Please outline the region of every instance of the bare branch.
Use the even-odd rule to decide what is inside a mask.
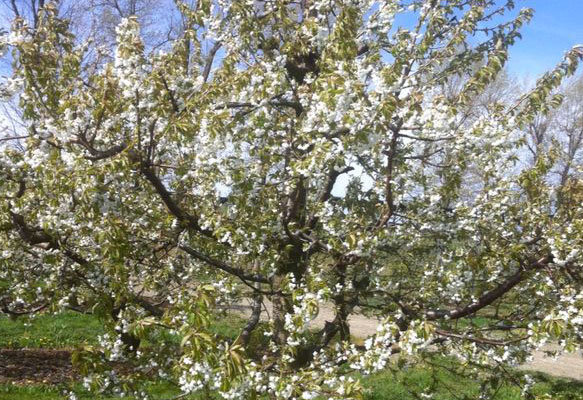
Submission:
[[[490,345],[495,346],[506,346],[515,343],[523,341],[529,338],[529,336],[523,336],[516,338],[508,340],[499,340],[487,338],[483,338],[465,335],[455,333],[437,329],[439,330],[434,331],[439,335],[445,337],[467,341],[474,342],[474,343]]]
[[[23,135],[25,136],[12,136],[8,137],[0,138],[0,142],[7,141],[16,140],[25,139],[29,137],[28,135]]]
[[[203,72],[203,82],[207,82],[214,60],[216,54],[222,45],[221,42],[216,42],[213,46],[209,52],[205,66]]]

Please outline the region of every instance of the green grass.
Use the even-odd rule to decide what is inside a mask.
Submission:
[[[64,312],[57,314],[44,314],[32,318],[26,317],[21,317],[14,319],[4,315],[0,315],[0,348],[73,348],[85,344],[97,344],[97,335],[102,335],[105,331],[101,323],[95,316],[82,314],[74,312]],[[233,314],[227,314],[224,318],[214,323],[211,327],[210,331],[218,336],[226,338],[233,338],[238,335],[245,321]],[[169,336],[163,338],[165,340],[178,340]]]
[[[0,386],[0,400],[62,400],[67,398],[67,393],[73,390],[78,400],[110,400],[119,399],[119,397],[103,396],[96,395],[83,389],[81,384],[52,386],[34,385],[28,386],[12,385],[6,384]],[[148,386],[148,392],[152,399],[169,399],[180,394],[176,389],[167,384],[159,383]],[[186,400],[195,400],[200,397],[190,396],[182,399]],[[124,397],[124,399],[131,400],[133,397]]]
[[[95,344],[98,335],[102,334],[104,330],[101,324],[94,316],[81,314],[73,312],[66,312],[58,314],[44,314],[32,318],[22,317],[14,319],[0,314],[0,348],[66,348],[75,347],[84,344]]]
[[[68,312],[55,315],[47,314],[32,318],[20,318],[15,320],[0,315],[0,348],[50,348],[75,347],[81,344],[95,344],[96,336],[104,331],[99,321],[94,316]],[[476,382],[447,371],[448,361],[444,358],[434,359],[442,366],[435,369],[416,367],[404,368],[394,373],[384,372],[363,379],[363,385],[366,389],[365,400],[414,400],[418,398],[411,392],[411,388],[418,393],[424,392],[437,378],[441,383],[433,399],[435,400],[476,399],[479,387]],[[79,384],[52,386],[35,385],[25,386],[6,384],[0,384],[0,400],[51,400],[64,399],[64,393],[73,389],[79,400],[110,400],[115,398],[99,396],[85,392]],[[546,395],[548,399],[567,400],[583,400],[583,383],[569,380],[549,377],[543,374],[533,373],[537,381],[533,392],[538,395]],[[211,330],[215,334],[225,338],[233,338],[238,335],[244,321],[235,315],[227,314],[224,318],[214,323]],[[175,388],[167,384],[153,382],[147,389],[153,399],[168,399],[178,394]],[[492,400],[520,400],[520,388],[505,383]],[[261,347],[263,337],[260,326],[252,342],[256,347]],[[184,399],[193,400],[201,397],[193,396]]]
[[[65,386],[53,387],[36,385],[28,386],[6,385],[0,385],[0,398],[3,400],[61,400],[65,398],[65,392],[71,388]],[[86,393],[75,386],[75,391],[79,400],[87,400],[91,399],[102,400],[108,400],[114,398],[97,396]]]
[[[394,373],[387,372],[381,373],[363,379],[362,383],[366,390],[365,400],[415,400],[419,398],[412,392],[421,393],[432,384],[436,377],[441,382],[432,400],[478,399],[479,395],[479,385],[474,381],[450,373],[443,369],[434,372],[426,368],[412,368]],[[551,377],[538,373],[532,373],[537,382],[531,392],[537,396],[549,396],[540,398],[558,400],[583,400],[583,383],[570,380]],[[503,384],[499,391],[490,399],[495,400],[522,400],[520,388],[509,384]]]
[[[210,331],[214,334],[224,338],[236,338],[245,324],[245,321],[240,317],[232,313],[226,313],[225,315],[213,323],[210,328]]]
[[[365,395],[365,400],[418,400],[405,385],[421,390],[430,385],[432,380],[432,374],[426,370],[416,369],[401,373],[396,377],[389,373],[383,373],[364,378],[363,384],[367,391]],[[30,386],[0,385],[0,400],[64,400],[64,392],[74,389],[78,400],[113,400],[117,397],[97,396],[83,390],[79,385],[52,387],[38,385]],[[559,400],[583,400],[583,387],[581,383],[568,380],[550,378],[543,375],[539,375],[533,392],[538,395],[547,395],[548,399]],[[441,388],[433,398],[434,400],[476,399],[478,386],[475,382],[468,382],[441,372],[441,375],[450,389]],[[169,399],[178,394],[175,390],[163,384],[151,385],[148,392],[153,399]],[[504,386],[492,400],[521,400],[519,389],[511,386]],[[200,397],[192,396],[183,399],[190,400],[200,399]]]

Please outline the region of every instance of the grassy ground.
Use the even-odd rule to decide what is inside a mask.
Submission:
[[[93,344],[97,335],[103,331],[99,322],[92,316],[73,313],[65,313],[57,315],[44,315],[32,319],[22,318],[15,320],[0,315],[0,348],[72,348],[84,343]],[[364,378],[363,383],[367,391],[365,399],[370,400],[416,400],[416,396],[410,392],[408,388],[415,388],[419,392],[430,386],[436,377],[444,383],[433,399],[439,400],[462,399],[477,399],[478,385],[474,382],[459,377],[440,367],[433,371],[426,368],[412,368],[401,370],[395,373],[387,372]],[[83,391],[79,384],[69,385],[65,384],[57,386],[0,384],[0,400],[52,400],[63,399],[65,392],[74,389],[79,400],[110,400],[112,397],[98,397]],[[583,400],[583,382],[572,381],[552,378],[539,374],[535,374],[538,382],[535,387],[535,394],[548,395],[548,399],[569,400]],[[230,317],[215,326],[215,333],[224,336],[235,336],[239,331],[238,326],[242,322],[235,317]],[[174,387],[158,383],[151,386],[149,392],[153,399],[168,399],[178,394]],[[520,400],[520,390],[510,385],[504,385],[493,399],[500,400]]]
[[[427,370],[416,369],[405,372],[396,377],[389,373],[384,373],[363,379],[363,384],[367,390],[365,400],[417,400],[416,396],[409,391],[407,387],[396,380],[403,380],[409,385],[421,389],[430,385],[433,377]],[[78,385],[71,386],[67,385],[52,387],[36,385],[32,386],[0,385],[0,400],[63,400],[64,393],[74,388],[79,400],[113,400],[113,397],[96,396],[85,391]],[[581,383],[565,380],[550,378],[540,375],[534,392],[539,395],[548,395],[548,399],[559,400],[578,400],[583,399],[583,387]],[[477,385],[460,380],[444,372],[441,377],[448,385],[448,389],[442,389],[434,396],[434,400],[477,399]],[[149,392],[153,399],[169,399],[178,394],[176,390],[165,385],[159,384],[151,386]],[[521,398],[519,389],[509,386],[504,386],[493,399],[500,400],[517,400]],[[193,400],[198,398],[194,396],[184,400]]]
[[[73,390],[78,400],[109,400],[120,399],[117,397],[97,396],[84,390],[81,385],[67,385],[63,384],[55,387],[44,386],[40,385],[27,386],[7,385],[0,385],[0,399],[5,400],[62,400],[67,398],[67,393]],[[178,391],[166,385],[160,384],[150,386],[148,392],[153,399],[170,399],[180,393]],[[186,400],[196,399],[196,397],[182,398]]]
[[[415,400],[420,399],[409,389],[414,388],[419,393],[431,385],[435,376],[427,369],[416,368],[399,372],[394,375],[390,373],[383,373],[363,379],[363,386],[367,389],[366,400]],[[549,400],[583,400],[583,383],[567,380],[554,378],[541,374],[531,374],[536,377],[537,383],[533,390],[533,394],[540,396],[546,395]],[[474,382],[449,373],[443,369],[435,373],[442,383],[432,399],[437,400],[453,400],[460,399],[467,400],[479,398],[479,386]],[[500,390],[491,398],[497,400],[521,400],[521,390],[515,386],[509,385],[503,385]]]
[[[58,315],[46,314],[30,318],[23,317],[15,319],[0,315],[0,348],[65,348],[74,347],[84,344],[95,344],[97,335],[104,333],[101,323],[94,316],[71,312],[67,312]]]

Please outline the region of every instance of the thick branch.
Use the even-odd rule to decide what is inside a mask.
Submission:
[[[62,246],[58,240],[49,234],[39,228],[31,227],[26,224],[23,216],[10,211],[12,222],[24,242],[30,245],[42,245],[47,249],[59,250],[65,256],[79,265],[85,266],[90,263],[87,259],[75,252]],[[140,297],[136,297],[136,302],[146,310],[155,316],[159,316],[163,315],[163,311],[159,308]],[[3,312],[15,315],[21,312],[10,312],[7,308],[2,310]],[[43,305],[42,307],[26,313],[34,313],[41,310],[48,305]],[[92,286],[86,282],[84,277],[76,273],[90,288]]]
[[[429,142],[431,142],[446,141],[455,139],[455,137],[453,136],[449,136],[434,138],[415,136],[414,136],[402,133],[399,133],[398,136],[414,140]]]
[[[16,18],[20,17],[20,13],[18,9],[16,4],[16,0],[11,0],[11,5],[13,13]]]
[[[395,211],[393,191],[393,183],[394,169],[398,143],[399,131],[402,126],[403,121],[401,119],[395,126],[391,127],[392,133],[393,133],[386,152],[387,160],[385,182],[385,193],[386,211],[379,220],[376,226],[377,229],[383,227],[390,219]]]
[[[154,304],[150,303],[146,298],[140,296],[136,296],[135,299],[136,303],[138,304],[152,315],[158,317],[162,317],[164,313],[163,309]]]
[[[295,101],[283,100],[272,100],[268,102],[268,104],[275,107],[286,107],[294,109],[296,113],[296,116],[299,116],[304,110],[300,102]],[[258,104],[247,102],[229,102],[215,107],[216,110],[227,109],[237,109],[246,108],[254,110],[261,106]]]
[[[525,279],[530,271],[541,268],[547,265],[551,262],[551,257],[546,256],[530,263],[527,267],[522,267],[502,283],[490,291],[489,291],[484,294],[475,302],[465,307],[450,311],[444,310],[431,310],[426,313],[426,318],[429,320],[434,320],[443,318],[458,319],[470,315],[491,304],[495,301],[500,298]]]
[[[221,42],[216,42],[213,46],[209,52],[205,66],[203,72],[203,82],[207,82],[211,69],[216,53],[217,53],[221,46]]]
[[[321,202],[325,202],[331,197],[331,193],[338,177],[343,174],[354,170],[354,167],[348,166],[341,170],[337,170],[333,168],[329,171],[326,183],[324,188],[320,195],[319,200]]]
[[[93,148],[85,146],[89,151],[93,155],[87,156],[85,158],[92,161],[96,161],[101,160],[115,156],[123,151],[128,147],[125,143],[120,145],[113,146],[113,147],[103,151],[97,150]]]
[[[26,315],[35,314],[41,311],[49,306],[49,303],[45,303],[33,309],[23,310],[20,311],[14,310],[9,309],[7,305],[3,305],[0,307],[0,311],[3,313],[16,317]]]
[[[252,311],[249,319],[246,325],[243,329],[240,335],[240,339],[243,344],[246,345],[249,343],[251,333],[256,327],[259,323],[262,305],[262,295],[259,293],[255,293],[253,300]]]
[[[184,245],[179,245],[179,248],[198,260],[202,261],[209,265],[235,276],[247,283],[247,282],[270,283],[268,279],[262,275],[258,274],[251,274],[247,273],[242,269],[233,267],[221,261],[212,258],[188,246]]]
[[[156,174],[154,170],[149,165],[143,165],[141,168],[141,172],[152,185],[168,209],[180,222],[185,224],[188,227],[206,236],[214,238],[213,230],[204,229],[201,227],[196,216],[186,213],[178,204],[174,199],[161,180]]]
[[[49,248],[58,248],[58,244],[57,241],[41,229],[35,229],[31,228],[26,224],[23,216],[19,214],[9,211],[12,221],[13,226],[16,228],[21,238],[27,243],[31,245],[38,245],[45,244]]]

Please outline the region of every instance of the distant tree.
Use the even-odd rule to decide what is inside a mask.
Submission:
[[[68,30],[75,36],[75,44],[83,43],[86,47],[81,64],[83,76],[95,74],[105,63],[113,61],[116,42],[116,29],[122,19],[133,15],[140,24],[140,33],[147,52],[159,51],[164,49],[185,30],[183,17],[174,1],[170,0],[94,0],[83,1],[60,0],[51,2],[59,18],[68,20]],[[2,0],[0,4],[5,5],[4,9],[0,8],[0,33],[9,30],[11,23],[20,19],[28,21],[29,28],[34,30],[39,21],[37,15],[47,1],[31,0]],[[4,100],[0,107],[0,141],[22,146],[23,128],[22,111],[15,98]],[[11,57],[4,57],[0,62],[0,71],[10,71]]]
[[[557,133],[555,139],[558,145],[559,159],[559,180],[560,186],[564,186],[570,177],[574,175],[581,179],[581,169],[583,157],[583,79],[580,75],[578,78],[567,85],[564,91],[564,99],[559,109],[556,117]]]
[[[68,308],[98,314],[109,331],[96,345],[77,352],[75,359],[91,388],[141,395],[140,383],[156,375],[175,383],[184,393],[216,391],[225,398],[361,398],[362,388],[352,372],[368,373],[426,362],[431,354],[455,356],[451,368],[481,381],[484,399],[497,391],[509,367],[525,361],[534,349],[552,339],[569,351],[581,344],[583,321],[582,281],[583,211],[575,182],[568,201],[560,202],[547,178],[561,157],[541,149],[532,167],[516,168],[527,125],[562,102],[554,93],[564,78],[573,74],[583,54],[576,46],[555,69],[541,77],[533,89],[509,104],[493,95],[479,113],[467,113],[502,72],[509,50],[533,12],[525,8],[507,23],[496,19],[514,6],[486,0],[336,1],[200,1],[191,5],[178,2],[182,28],[162,52],[147,52],[136,17],[121,12],[113,61],[86,70],[84,60],[92,44],[76,40],[66,19],[60,18],[55,3],[46,2],[32,22],[16,17],[11,33],[1,40],[12,56],[13,76],[1,85],[4,97],[17,96],[28,138],[20,150],[7,145],[0,154],[0,297],[2,312],[16,315]],[[213,333],[212,324],[223,317],[220,306],[242,297],[253,298],[253,313],[235,341]],[[349,316],[360,313],[380,317],[378,331],[359,346],[351,341]],[[310,322],[325,304],[330,304],[335,315],[323,328],[308,332]],[[267,298],[273,306],[268,324],[259,324],[260,303]],[[465,75],[460,89],[445,96],[443,86]],[[404,15],[416,21],[409,27],[393,25],[396,17]],[[439,380],[429,388],[410,388],[418,396],[431,394]],[[113,370],[110,361],[122,360],[134,368]]]

